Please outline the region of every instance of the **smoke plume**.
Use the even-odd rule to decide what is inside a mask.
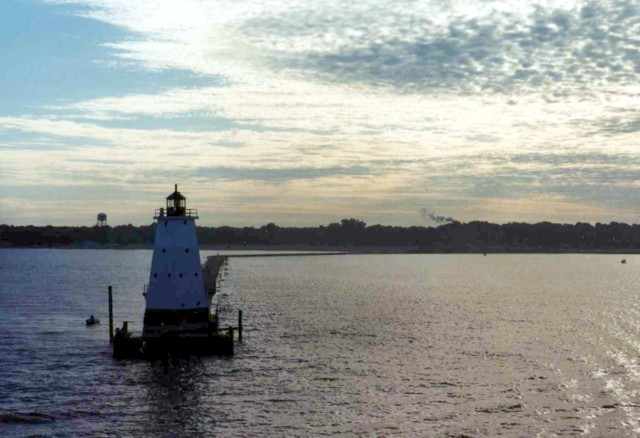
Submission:
[[[439,224],[442,224],[458,222],[457,220],[453,218],[448,216],[438,215],[433,212],[426,209],[422,209],[422,214],[425,219],[429,219]]]

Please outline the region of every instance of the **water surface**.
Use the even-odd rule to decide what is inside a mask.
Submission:
[[[622,436],[640,433],[639,363],[640,309],[637,287],[640,270],[640,257],[626,256],[628,264],[621,264],[619,255],[371,255],[231,259],[218,299],[224,317],[233,322],[238,308],[245,310],[245,339],[233,358],[208,358],[177,362],[167,368],[159,363],[112,360],[107,340],[106,285],[114,285],[116,321],[127,320],[139,330],[144,306],[142,291],[150,269],[151,251],[85,250],[0,250],[0,412],[0,436],[56,435],[73,436],[107,433],[128,436],[309,436],[332,435],[381,436],[552,436],[556,434]],[[83,320],[93,313],[104,321],[100,326],[86,328]]]

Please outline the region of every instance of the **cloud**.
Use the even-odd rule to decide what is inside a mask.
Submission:
[[[600,132],[610,135],[640,133],[640,116],[630,116],[632,117],[617,116],[605,119],[600,122]]]
[[[462,15],[453,2],[431,3],[429,7],[415,9],[400,1],[328,4],[325,9],[314,7],[297,9],[285,14],[255,18],[246,22],[242,28],[257,45],[265,49],[274,68],[300,69],[310,75],[341,82],[347,81],[376,86],[389,86],[402,91],[452,92],[463,93],[494,92],[500,93],[519,92],[547,93],[558,96],[575,94],[588,95],[600,88],[616,84],[636,84],[640,73],[640,51],[638,35],[640,27],[640,6],[636,0],[611,2],[585,2],[563,7],[546,6],[542,1],[509,8],[507,2],[480,2],[487,10]]]
[[[266,168],[243,168],[221,167],[200,167],[193,170],[192,175],[198,178],[203,178],[216,181],[223,180],[254,180],[274,183],[310,179],[317,179],[331,177],[354,176],[373,176],[377,172],[373,168],[366,166],[361,166],[339,167],[334,166],[330,167],[324,167]]]
[[[533,92],[561,96],[574,94],[587,95],[615,84],[636,84],[640,73],[639,45],[640,5],[637,0],[599,1],[565,1],[550,3],[542,0],[523,3],[487,0],[473,3],[448,1],[409,2],[398,0],[372,0],[359,2],[291,0],[287,1],[217,1],[185,0],[178,5],[168,2],[105,0],[55,1],[89,6],[81,11],[82,15],[121,27],[141,38],[108,43],[119,58],[140,63],[149,69],[179,69],[217,77],[231,87],[236,82],[260,83],[297,72],[305,78],[387,87],[404,92],[418,91],[468,93],[489,92]]]
[[[474,157],[427,165],[425,177],[427,188],[449,187],[456,186],[456,196],[474,199],[518,199],[528,197],[537,199],[543,196],[560,197],[565,200],[585,204],[593,203],[603,207],[626,209],[637,214],[640,201],[640,159],[634,154],[570,154],[566,153],[546,154],[535,153],[525,154],[516,153],[504,155],[486,154]]]
[[[125,30],[120,38],[98,42],[112,54],[107,68],[162,72],[182,72],[161,86],[65,103],[51,102],[35,115],[17,114],[0,117],[0,147],[3,151],[3,174],[22,184],[51,184],[68,188],[100,177],[115,187],[127,185],[145,191],[139,196],[165,192],[167,172],[187,185],[202,202],[217,206],[231,219],[250,218],[260,211],[292,220],[286,209],[299,212],[308,220],[333,214],[361,217],[371,224],[385,220],[404,224],[416,219],[416,206],[434,205],[461,220],[474,219],[473,207],[489,218],[510,217],[512,199],[522,214],[533,214],[533,201],[541,202],[539,213],[553,217],[552,205],[570,214],[613,211],[630,216],[637,200],[637,101],[640,96],[639,15],[637,0],[604,1],[433,1],[417,2],[372,0],[360,2],[294,0],[280,1],[223,1],[185,0],[178,3],[149,0],[56,0],[49,3],[72,5],[63,9]]]

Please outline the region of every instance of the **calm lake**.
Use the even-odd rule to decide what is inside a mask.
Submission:
[[[112,360],[108,343],[107,285],[114,285],[115,323],[127,320],[139,331],[144,307],[143,286],[148,280],[152,251],[143,250],[69,250],[1,249],[0,260],[0,436],[77,436],[100,435],[160,437],[183,436],[537,436],[571,435],[624,436],[640,434],[640,256],[598,255],[367,255],[231,259],[217,298],[223,315],[234,323],[238,309],[244,310],[245,338],[233,358],[208,358],[177,362],[167,368],[160,363]],[[99,326],[86,327],[84,320],[92,313],[103,320]]]

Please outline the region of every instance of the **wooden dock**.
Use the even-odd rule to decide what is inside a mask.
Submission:
[[[109,323],[110,341],[113,346],[113,357],[119,359],[163,359],[167,357],[181,357],[219,355],[230,356],[234,354],[235,331],[237,334],[237,340],[242,343],[242,310],[238,314],[238,325],[220,328],[217,311],[210,315],[210,320],[207,328],[196,333],[168,333],[152,339],[146,339],[141,335],[134,335],[128,328],[128,321],[124,321],[121,328],[113,329],[112,294],[112,287],[109,285]],[[219,274],[227,262],[227,256],[213,256],[208,258],[202,269],[205,286],[210,300],[217,291],[217,283]]]

